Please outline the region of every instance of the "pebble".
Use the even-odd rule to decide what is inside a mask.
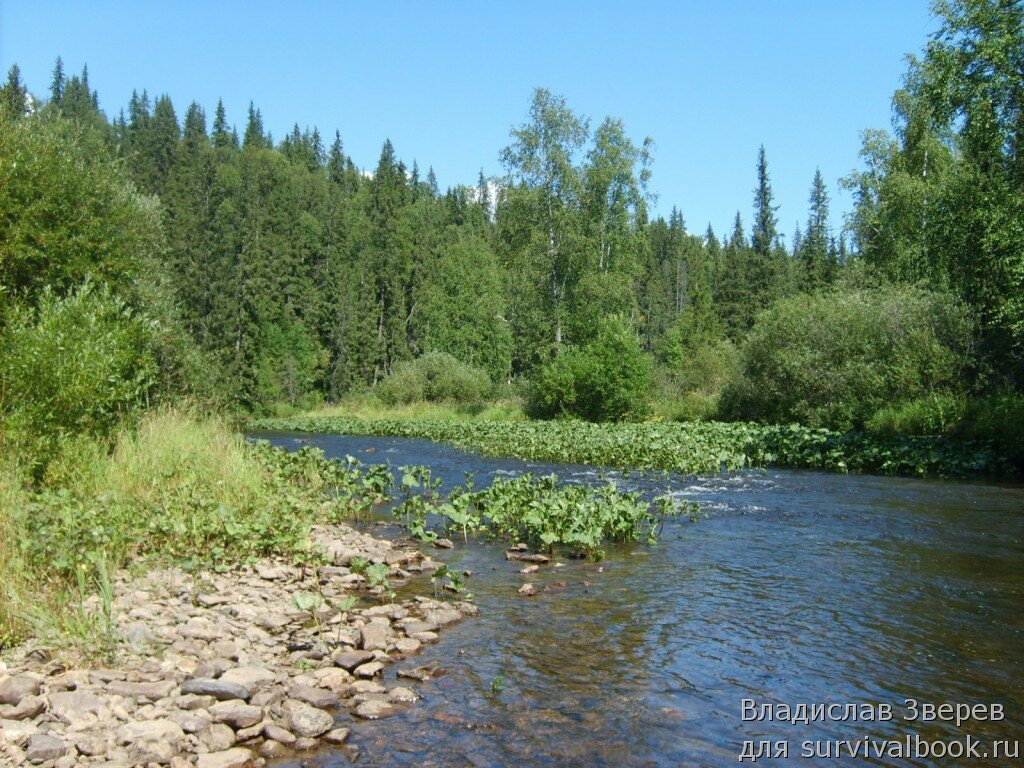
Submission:
[[[400,685],[389,690],[377,680],[390,660],[416,654],[425,642],[437,641],[439,628],[476,614],[476,606],[424,597],[337,612],[328,607],[365,582],[346,567],[353,557],[389,564],[393,574],[429,573],[443,564],[342,525],[313,529],[313,543],[332,555],[335,564],[310,573],[270,559],[226,573],[190,572],[168,567],[139,577],[120,573],[114,581],[114,620],[121,638],[116,665],[92,670],[69,667],[54,650],[37,645],[9,648],[0,667],[0,765],[34,763],[44,768],[162,766],[173,768],[247,768],[291,753],[335,743],[350,757],[359,755],[347,728],[335,727],[339,709],[369,720],[387,717],[420,697],[414,689]],[[316,627],[308,625],[309,613],[295,609],[295,595],[321,589],[326,599]],[[426,666],[407,671],[403,676],[422,682],[445,673],[442,668]]]

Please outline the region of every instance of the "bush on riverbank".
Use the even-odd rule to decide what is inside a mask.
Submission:
[[[939,394],[900,402],[879,409],[866,424],[867,430],[873,434],[887,436],[934,436],[939,435],[962,440],[987,440],[996,445],[1004,457],[1020,467],[1024,466],[1024,398],[1011,394],[972,397],[958,394]]]
[[[489,394],[492,388],[490,380],[485,372],[442,352],[429,352],[414,360],[396,364],[392,373],[377,385],[374,392],[381,402],[387,405],[404,405],[423,402],[436,403],[440,402],[465,403],[484,400]]]
[[[620,318],[610,318],[602,322],[593,340],[582,347],[565,346],[536,375],[531,387],[527,407],[530,415],[546,419],[568,416],[596,422],[640,420],[649,412],[648,399],[652,369],[650,357],[643,351],[633,331]]]
[[[743,378],[724,395],[722,414],[730,419],[751,419],[764,423],[797,422],[807,426],[846,430],[862,427],[876,412],[892,403],[956,391],[972,361],[972,324],[963,306],[947,295],[915,287],[893,285],[874,288],[837,289],[813,295],[802,295],[782,300],[759,316],[742,351]]]

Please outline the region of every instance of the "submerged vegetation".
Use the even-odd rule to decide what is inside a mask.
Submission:
[[[524,459],[697,473],[714,473],[751,467],[772,466],[902,475],[958,477],[986,474],[999,475],[1015,472],[1013,463],[992,441],[948,439],[937,437],[890,437],[862,432],[842,432],[791,425],[760,425],[749,423],[696,422],[684,423],[597,424],[576,421],[526,422],[394,420],[363,420],[354,418],[313,416],[259,420],[250,425],[255,429],[415,437],[436,440],[492,456],[510,456]]]
[[[603,555],[601,545],[607,542],[621,543],[642,540],[654,541],[659,536],[666,518],[681,516],[697,517],[699,509],[695,503],[662,496],[649,503],[637,494],[619,491],[613,482],[595,489],[585,486],[560,484],[557,475],[537,477],[529,473],[510,479],[497,479],[485,489],[475,491],[472,476],[468,477],[465,485],[453,488],[446,500],[437,493],[439,482],[430,478],[429,470],[422,467],[403,467],[402,485],[406,499],[392,510],[396,519],[404,520],[411,535],[423,541],[436,541],[439,533],[429,527],[429,514],[438,517],[446,534],[457,533],[466,542],[470,532],[500,536],[514,543],[522,543],[551,552],[557,544],[573,553],[600,559]]]

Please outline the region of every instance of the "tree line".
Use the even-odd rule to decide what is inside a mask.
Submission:
[[[978,351],[969,386],[1019,388],[1024,332],[1024,26],[1020,5],[1002,0],[951,0],[934,6],[942,27],[910,67],[903,87],[894,97],[894,133],[869,131],[864,134],[863,167],[844,180],[857,199],[846,236],[830,227],[829,195],[820,171],[810,180],[807,218],[784,247],[764,146],[757,151],[750,223],[737,211],[731,231],[691,233],[680,210],[651,218],[651,141],[634,142],[620,119],[607,117],[595,126],[559,96],[538,88],[500,155],[506,175],[440,190],[433,170],[404,163],[388,139],[372,173],[362,173],[346,153],[341,137],[297,126],[275,141],[252,103],[240,133],[218,102],[211,123],[199,103],[189,104],[182,117],[169,97],[137,93],[112,121],[101,110],[86,69],[69,77],[58,58],[46,103],[34,102],[13,66],[0,99],[20,119],[73,121],[86,144],[117,159],[158,210],[164,230],[157,260],[184,327],[210,362],[222,391],[243,408],[261,412],[276,403],[310,404],[378,384],[404,362],[441,350],[483,371],[496,383],[531,378],[563,349],[589,345],[610,317],[627,329],[666,378],[708,349],[741,346],[760,315],[785,298],[874,281],[927,285],[964,303],[976,323]],[[7,275],[8,290],[17,295],[35,275]]]

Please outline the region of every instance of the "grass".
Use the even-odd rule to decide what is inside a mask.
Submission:
[[[40,482],[30,480],[7,451],[0,476],[0,648],[30,636],[58,644],[77,646],[87,655],[105,651],[111,638],[108,609],[113,572],[130,564],[160,562],[223,568],[272,553],[303,560],[317,557],[309,542],[309,527],[318,522],[337,522],[386,491],[381,473],[328,461],[311,449],[290,453],[265,446],[252,446],[220,420],[177,410],[156,410],[107,440],[79,437],[64,441]]]

